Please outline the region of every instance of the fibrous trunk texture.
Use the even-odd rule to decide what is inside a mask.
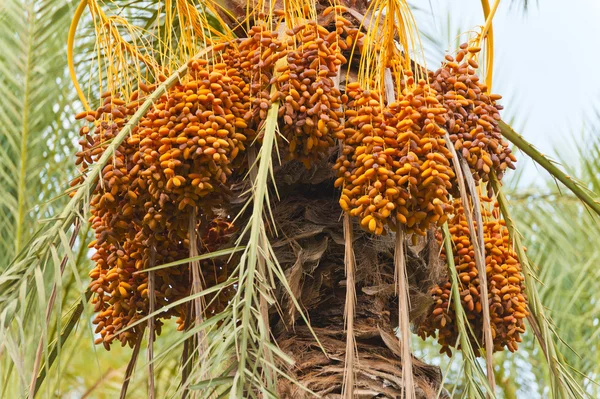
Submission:
[[[273,335],[278,344],[295,362],[287,372],[308,389],[324,398],[341,398],[345,363],[346,339],[344,316],[346,295],[344,261],[344,241],[342,217],[337,204],[338,197],[333,186],[334,176],[328,159],[308,170],[297,161],[286,162],[275,174],[279,197],[272,205],[277,227],[270,230],[272,244],[292,290],[325,352],[324,352],[283,288],[279,290],[279,309],[272,307],[270,317]],[[355,376],[355,398],[402,398],[402,356],[399,342],[395,334],[398,318],[398,303],[394,283],[394,236],[375,237],[356,226],[353,245],[356,256],[356,315],[354,323],[358,361],[354,366]],[[416,245],[407,245],[407,271],[411,296],[410,320],[414,322],[422,317],[431,304],[430,288],[445,268],[440,260],[438,240],[430,233],[427,238],[420,238]],[[414,379],[417,398],[436,398],[441,384],[441,370],[413,358]],[[297,385],[281,378],[279,385],[279,397],[284,398],[309,398],[313,396]]]
[[[282,331],[277,338],[281,348],[297,362],[288,372],[301,384],[323,398],[341,398],[343,379],[346,342],[343,322],[344,298],[332,294],[309,313],[312,326],[326,354],[320,348],[309,329],[304,325],[298,325],[292,330]],[[354,330],[359,361],[354,365],[355,377],[354,398],[402,398],[402,365],[400,347],[390,322],[390,314],[385,308],[385,302],[378,298],[364,294],[358,296]],[[413,364],[416,398],[436,398],[441,378],[441,374],[438,368],[413,359]],[[279,394],[281,398],[314,398],[300,387],[285,380],[280,380]]]

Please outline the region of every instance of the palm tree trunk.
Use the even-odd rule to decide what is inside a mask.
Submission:
[[[280,199],[272,204],[278,232],[270,237],[278,259],[285,271],[289,283],[304,312],[297,312],[285,289],[279,289],[279,309],[270,309],[270,323],[275,341],[296,363],[286,371],[303,386],[325,398],[341,398],[345,363],[346,337],[344,320],[346,281],[344,267],[344,241],[342,221],[337,203],[338,195],[333,186],[334,176],[328,159],[308,171],[301,163],[294,161],[285,162],[275,173]],[[354,325],[358,362],[355,366],[355,398],[402,398],[402,362],[400,346],[396,336],[398,300],[394,290],[394,271],[393,252],[395,240],[393,236],[375,237],[354,226],[355,235],[353,244],[356,255],[356,314]],[[439,248],[436,238],[432,235],[408,247],[407,260],[411,297],[411,321],[419,319],[432,302],[428,291],[445,266],[438,258]],[[430,366],[413,357],[415,386],[418,398],[435,398],[440,389],[441,373],[438,367]],[[279,394],[281,398],[313,397],[299,386],[282,379],[279,383]],[[308,328],[303,315],[311,322]]]
[[[293,329],[281,330],[277,338],[280,347],[296,361],[295,365],[288,371],[302,385],[324,398],[341,398],[343,379],[346,342],[344,327],[344,291],[342,287],[321,300],[317,306],[309,312],[312,327],[325,351],[321,350],[310,330],[304,325],[298,325]],[[363,294],[358,296],[355,328],[356,346],[359,360],[354,367],[355,375],[354,398],[402,398],[402,366],[400,346],[392,328],[389,309],[391,305],[380,297]],[[416,398],[436,398],[441,379],[441,374],[438,368],[413,359]],[[286,380],[280,380],[279,393],[281,398],[308,398],[312,396],[304,391],[301,387]],[[325,269],[318,272],[330,273],[334,271]]]

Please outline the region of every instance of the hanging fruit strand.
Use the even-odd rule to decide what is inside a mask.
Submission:
[[[199,255],[197,232],[196,228],[197,220],[196,209],[194,208],[191,212],[189,219],[188,231],[189,243],[189,257],[193,258]],[[191,275],[191,294],[199,294],[203,289],[206,284],[203,278],[200,261],[192,261],[189,266]],[[206,315],[206,303],[204,295],[194,299],[192,307],[194,316],[194,327],[198,328],[199,325],[203,322]],[[202,359],[202,357],[207,351],[207,344],[205,331],[200,329],[195,335],[195,344],[198,355],[197,359]],[[201,375],[200,378],[203,379],[208,376]]]
[[[481,273],[486,267],[484,261],[484,247],[485,249],[483,222],[481,211],[480,195],[478,191],[473,178],[469,171],[469,166],[464,158],[460,158],[460,166],[464,175],[472,205],[472,216],[474,220],[474,227],[477,233],[476,237],[472,236],[472,239],[478,241],[475,250],[480,252],[479,258],[481,262],[482,267],[477,267],[481,281],[481,292],[482,298],[489,298],[488,291],[487,273]],[[496,387],[495,383],[492,353],[488,353],[493,344],[493,335],[491,329],[491,320],[489,314],[484,307],[489,303],[484,300],[482,306],[484,306],[483,312],[484,316],[483,321],[484,339],[486,351],[486,365],[488,376],[488,381],[490,385],[492,395],[495,391]],[[490,324],[485,324],[487,319]]]
[[[406,260],[404,248],[405,242],[404,226],[399,226],[396,231],[396,238],[394,250],[394,257],[395,287],[398,298],[398,327],[400,331],[400,342],[402,353],[402,387],[404,395],[407,399],[412,399],[416,397],[415,392],[414,380],[412,362],[411,335],[410,326],[410,295],[408,281]],[[384,85],[386,96],[386,102],[388,105],[396,103],[395,89],[391,71],[388,67],[384,73],[385,81]]]
[[[431,86],[436,90],[438,99],[447,110],[446,119],[444,126],[455,149],[467,160],[474,178],[477,184],[486,183],[488,192],[492,192],[489,181],[490,170],[494,170],[500,180],[507,168],[514,169],[516,160],[502,134],[499,126],[501,106],[496,102],[502,97],[496,94],[487,94],[488,87],[480,82],[476,72],[478,65],[476,61],[468,58],[471,50],[464,42],[455,57],[446,54],[446,60],[440,69],[430,75]],[[456,184],[451,194],[456,197],[460,195]]]
[[[91,202],[96,241],[90,244],[96,251],[92,258],[97,264],[91,274],[91,289],[98,295],[94,298],[95,308],[99,313],[94,321],[101,336],[97,341],[107,347],[117,336],[122,344],[134,344],[139,328],[118,332],[147,314],[151,306],[161,307],[190,293],[190,281],[195,278],[183,269],[188,266],[173,267],[148,274],[135,273],[147,268],[151,256],[158,265],[189,257],[190,245],[188,221],[195,211],[200,198],[206,198],[201,211],[210,213],[210,204],[221,196],[218,188],[232,172],[230,167],[246,140],[248,125],[243,120],[247,107],[239,100],[250,93],[245,82],[223,63],[208,65],[208,61],[192,59],[186,69],[189,75],[180,75],[184,80],[170,89],[169,96],[162,96],[131,132],[131,136],[116,149],[113,163],[105,166]],[[85,118],[96,123],[93,135],[87,127],[82,128],[83,141],[79,161],[83,170],[104,156],[104,149],[126,125],[127,119],[136,112],[141,97],[155,88],[139,83],[140,89],[133,94],[128,102],[106,93],[102,107],[92,114],[86,113]],[[161,319],[176,315],[181,328],[187,316],[183,306],[161,314]],[[222,291],[207,313],[213,313],[223,306],[231,292]],[[219,246],[221,235],[207,236],[207,247]],[[155,293],[149,289],[150,276],[154,281],[157,294],[152,301],[148,295]],[[225,281],[227,269],[219,266],[218,280]],[[156,319],[156,333],[160,334],[162,320]],[[210,277],[211,284],[216,284],[216,277]],[[203,273],[211,273],[211,268],[203,269]],[[195,317],[202,317],[200,308]]]
[[[352,223],[349,215],[345,214],[343,218],[343,224],[345,243],[345,252],[344,259],[346,278],[346,294],[345,307],[346,329],[346,340],[345,359],[342,395],[343,399],[350,399],[354,398],[355,373],[355,364],[358,360],[356,349],[356,345],[354,325],[356,299],[355,276],[355,258],[353,248],[353,238]]]
[[[487,47],[486,52],[486,84],[489,90],[491,90],[492,86],[493,65],[494,59],[494,39],[492,22],[500,2],[500,0],[495,0],[491,10],[490,9],[489,0],[481,0],[484,16],[486,20],[481,32],[478,36],[476,47],[481,48],[483,40],[486,40]]]
[[[489,305],[493,346],[493,351],[499,351],[506,347],[512,352],[516,351],[521,340],[520,334],[524,333],[525,329],[524,321],[528,314],[523,271],[508,235],[505,221],[501,219],[498,204],[486,197],[482,197],[482,214],[484,219],[483,226],[485,249],[485,269],[490,300]],[[474,261],[475,251],[463,204],[457,199],[455,205],[455,216],[449,220],[449,230],[454,248],[454,264],[459,278],[461,302],[467,315],[468,323],[474,334],[470,338],[474,347],[481,345],[484,339],[483,322],[483,299],[480,292],[481,278]],[[424,324],[419,327],[419,333],[423,338],[427,336],[437,336],[443,352],[451,355],[450,347],[454,346],[457,340],[458,334],[454,311],[450,308],[449,302],[451,285],[448,279],[433,289],[434,306]]]
[[[354,250],[354,237],[353,224],[348,213],[343,212],[342,220],[344,240],[344,267],[346,275],[345,319],[346,335],[346,342],[344,364],[344,372],[342,386],[342,397],[346,399],[354,399],[355,377],[356,370],[355,367],[358,360],[358,355],[356,349],[356,341],[354,329],[354,322],[356,310],[356,293],[355,280],[356,260]],[[339,91],[342,69],[338,68],[336,76],[332,78],[334,88]],[[343,142],[338,139],[338,156],[341,156],[343,149]],[[340,124],[343,126],[344,122],[343,116],[340,116]],[[343,108],[339,107],[336,111],[341,113]],[[339,33],[340,27],[337,27],[336,33]]]
[[[402,385],[404,396],[408,399],[412,399],[416,398],[412,362],[410,320],[409,316],[410,312],[410,305],[408,279],[406,268],[406,261],[404,247],[405,246],[403,229],[399,229],[396,233],[396,238],[394,254],[395,273],[396,287],[398,299],[400,341],[402,352]]]
[[[463,210],[467,223],[470,237],[473,245],[475,264],[477,272],[477,277],[480,281],[479,287],[480,291],[481,304],[483,313],[483,321],[484,347],[486,356],[487,378],[493,394],[495,390],[495,382],[492,357],[493,353],[493,339],[491,326],[487,280],[486,267],[482,244],[484,240],[479,240],[477,235],[475,222],[473,220],[473,215],[475,212],[475,207],[480,205],[475,198],[478,194],[472,191],[470,197],[465,186],[465,181],[469,181],[463,177],[462,169],[459,157],[452,145],[447,141],[449,148],[453,157],[453,162],[457,176],[457,182],[459,187]],[[480,223],[477,228],[480,230],[482,237],[482,226]],[[446,134],[447,140],[449,139],[447,132]]]

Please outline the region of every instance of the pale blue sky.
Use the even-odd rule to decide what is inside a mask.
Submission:
[[[503,95],[504,119],[515,117],[514,128],[544,153],[553,154],[556,147],[570,155],[570,161],[576,161],[572,150],[567,143],[573,135],[582,136],[586,116],[592,116],[595,104],[600,110],[600,0],[540,0],[538,4],[531,0],[528,13],[522,14],[517,4],[511,4],[510,0],[502,0],[494,21],[496,43],[494,84],[493,91]],[[425,33],[436,34],[448,49],[448,38],[454,39],[457,32],[471,29],[478,25],[483,25],[484,21],[479,0],[421,0],[412,2],[419,5],[427,12],[414,12],[419,28]],[[532,182],[545,172],[540,172],[528,164],[525,168],[525,181]],[[428,53],[430,68],[438,67],[439,62],[438,55]]]

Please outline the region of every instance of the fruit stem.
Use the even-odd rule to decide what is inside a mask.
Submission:
[[[483,39],[487,36],[486,67],[486,83],[488,92],[491,92],[492,84],[493,65],[494,55],[494,40],[492,22],[500,1],[501,0],[495,0],[493,7],[490,9],[489,0],[481,0],[483,10],[486,21],[478,40],[478,46],[480,46]]]
[[[73,53],[75,33],[76,33],[77,27],[83,13],[83,12],[87,5],[87,0],[81,0],[76,10],[71,23],[68,36],[67,45],[67,57],[69,72],[77,93],[86,111],[92,111],[82,91],[77,78],[74,65],[74,57]]]

